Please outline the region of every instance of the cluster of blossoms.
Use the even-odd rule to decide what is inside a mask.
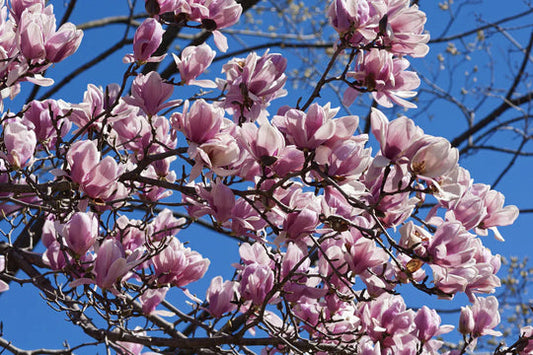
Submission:
[[[65,23],[58,30],[52,4],[47,6],[44,0],[12,0],[9,9],[6,5],[6,0],[1,0],[0,5],[0,101],[8,97],[12,98],[20,92],[20,82],[27,81],[44,86],[52,85],[53,80],[44,78],[41,74],[54,63],[60,62],[75,52],[79,46],[83,35],[82,31],[78,30],[72,23]]]
[[[100,231],[98,217],[93,212],[76,212],[69,217],[65,224],[48,218],[43,226],[43,242],[47,249],[43,257],[45,262],[54,270],[66,270],[75,280],[69,285],[73,287],[84,284],[94,284],[117,295],[120,291],[120,281],[132,278],[142,282],[145,287],[141,302],[146,313],[151,313],[157,304],[152,300],[155,294],[166,292],[165,286],[170,285],[182,288],[192,282],[199,280],[206,272],[210,262],[197,252],[185,247],[175,236],[180,227],[185,226],[185,220],[174,218],[170,210],[163,210],[151,223],[141,228],[140,221],[132,221],[123,215],[116,220],[114,230],[104,235]]]
[[[347,105],[351,105],[360,92],[371,91],[375,101],[385,107],[391,107],[395,104],[410,108],[417,106],[405,100],[416,95],[415,89],[420,85],[420,81],[416,73],[406,70],[409,66],[409,62],[404,56],[423,57],[429,52],[427,44],[430,35],[424,32],[424,25],[426,21],[426,15],[418,9],[417,5],[410,6],[410,0],[363,0],[359,1],[343,0],[334,0],[329,7],[328,14],[332,25],[339,34],[342,48],[373,48],[368,51],[359,51],[354,70],[346,73],[347,80],[350,84],[344,95],[343,102]]]
[[[242,7],[234,0],[146,0],[146,9],[151,15],[158,16],[167,22],[182,25],[186,25],[188,21],[200,23],[202,28],[212,32],[216,45],[221,51],[225,52],[228,48],[227,39],[219,30],[234,25],[239,19],[242,13]]]
[[[144,315],[167,314],[157,309],[172,286],[185,290],[204,312],[204,318],[231,321],[240,315],[246,316],[242,331],[261,325],[271,336],[304,337],[315,343],[365,354],[435,354],[443,344],[433,338],[452,330],[453,326],[443,325],[437,312],[424,306],[416,311],[407,308],[396,288],[408,284],[424,292],[448,299],[465,292],[474,304],[462,310],[458,330],[473,340],[485,334],[498,334],[493,329],[500,321],[495,297],[481,298],[499,286],[500,258],[483,245],[481,237],[491,231],[501,240],[497,227],[512,224],[519,212],[515,206],[504,206],[504,195],[472,180],[467,171],[458,165],[458,152],[447,140],[426,134],[407,116],[391,121],[377,108],[371,114],[372,133],[381,149],[373,155],[366,134],[357,134],[358,116],[337,117],[339,109],[313,103],[304,108],[281,107],[270,120],[267,110],[272,100],[284,96],[286,58],[271,52],[233,59],[223,66],[224,77],[213,81],[199,79],[217,55],[207,44],[188,47],[173,57],[181,79],[168,83],[156,72],[136,73],[144,63],[163,61],[163,56],[153,57],[163,38],[162,23],[185,26],[189,20],[214,33],[216,45],[223,50],[228,46],[218,30],[236,23],[243,9],[233,0],[219,1],[146,0],[146,7],[154,17],[145,20],[134,33],[133,52],[123,58],[130,64],[124,78],[134,77],[129,95],[124,85],[111,84],[104,88],[89,85],[81,103],[69,103],[58,100],[32,101],[19,113],[4,114],[0,183],[28,187],[20,192],[1,193],[4,216],[35,208],[47,212],[41,237],[46,250],[42,259],[53,271],[63,272],[73,290],[83,287],[87,294],[106,289],[120,301],[126,294],[139,301]],[[329,6],[329,16],[346,50],[348,44],[360,51],[356,69],[346,75],[354,79],[345,97],[350,101],[363,86],[385,107],[394,103],[409,107],[405,99],[420,84],[415,74],[407,71],[406,55],[418,57],[426,54],[428,35],[423,34],[424,14],[405,0],[336,0]],[[54,32],[53,26],[31,25],[29,31],[47,30],[39,43],[22,35],[28,15],[38,24],[53,16],[40,0],[23,10],[13,1],[10,30],[20,35],[19,57],[5,73],[32,73],[16,76],[18,80],[35,78],[35,72],[75,51],[82,35],[69,25]],[[242,240],[233,279],[212,278],[204,303],[187,292],[186,286],[204,276],[211,262],[176,239],[177,232],[208,215],[212,228]],[[176,86],[195,85],[221,90],[221,99],[171,100]],[[176,191],[180,196],[170,203],[184,207],[177,212],[156,207]],[[146,213],[142,219],[129,218],[127,213],[134,209]],[[423,217],[421,205],[432,202],[435,206]],[[124,343],[123,348],[138,355],[141,348]],[[283,343],[265,352],[288,351]],[[55,36],[61,36],[64,47],[53,45]]]

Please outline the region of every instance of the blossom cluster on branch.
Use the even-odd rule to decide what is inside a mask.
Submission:
[[[490,295],[499,285],[500,258],[483,245],[483,238],[490,229],[497,239],[504,240],[497,228],[512,224],[519,212],[515,206],[504,204],[504,195],[472,180],[468,171],[458,165],[459,153],[446,139],[427,134],[405,115],[391,121],[377,108],[370,114],[371,132],[380,147],[377,152],[369,148],[369,135],[358,133],[359,117],[338,115],[339,109],[317,102],[322,85],[335,80],[346,85],[344,102],[351,105],[358,94],[369,91],[380,106],[417,107],[405,98],[413,97],[420,82],[416,73],[410,71],[407,56],[422,57],[427,53],[429,35],[424,32],[425,14],[406,0],[334,0],[326,11],[339,39],[330,63],[307,102],[269,112],[272,101],[288,94],[285,88],[287,59],[275,52],[253,53],[224,63],[220,77],[208,81],[206,73],[217,53],[206,44],[187,47],[179,54],[171,53],[180,75],[167,81],[158,72],[140,73],[146,63],[163,61],[165,55],[156,55],[166,27],[179,26],[212,32],[217,49],[225,52],[229,43],[219,30],[237,23],[243,8],[234,0],[145,0],[150,16],[138,27],[133,40],[133,52],[124,57],[125,68],[122,81],[104,88],[89,84],[80,104],[57,100],[31,101],[19,111],[10,110],[3,112],[0,166],[0,211],[14,228],[6,236],[16,232],[15,220],[42,219],[43,265],[59,276],[63,304],[76,303],[95,310],[105,322],[115,349],[124,354],[141,354],[143,344],[155,352],[161,332],[172,338],[177,330],[163,328],[162,316],[173,317],[207,334],[205,349],[240,343],[249,334],[258,331],[277,341],[262,342],[264,354],[289,353],[295,349],[317,353],[401,354],[438,353],[444,342],[435,338],[452,330],[454,326],[442,325],[438,312],[427,307],[408,309],[401,295],[401,286],[411,286],[421,292],[449,299],[464,292],[473,304],[462,308],[458,329],[466,343],[449,354],[459,354],[474,346],[478,336],[500,334],[493,329],[499,324],[498,301]],[[2,98],[17,94],[20,81],[47,83],[39,74],[77,50],[83,34],[70,23],[56,29],[51,5],[45,7],[44,0],[12,0],[9,8],[2,2],[1,45]],[[191,294],[186,286],[203,278],[212,261],[185,245],[187,227],[199,221],[239,242],[240,261],[231,280],[213,277],[204,297]],[[193,300],[192,316],[168,305],[165,294],[179,288]],[[149,339],[149,330],[127,329],[127,319],[144,316],[163,330]],[[211,91],[184,98],[181,88],[194,85]],[[331,74],[332,63],[343,58],[348,59],[343,73]],[[128,336],[113,338],[115,329]],[[8,287],[0,282],[0,292]]]

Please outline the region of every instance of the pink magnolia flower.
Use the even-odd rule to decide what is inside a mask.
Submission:
[[[460,333],[466,335],[466,334],[470,334],[472,333],[475,326],[475,322],[472,309],[472,308],[467,306],[465,307],[461,307],[461,310],[458,329]]]
[[[154,57],[151,56],[158,48],[162,41],[164,31],[160,23],[156,20],[152,18],[146,18],[143,22],[137,29],[134,36],[133,48],[134,52],[133,55],[129,54],[124,57],[123,61],[126,63],[131,63],[135,61],[139,62],[141,64],[148,62],[159,62],[163,60],[166,55]]]
[[[281,132],[274,126],[268,122],[262,123],[258,129],[254,123],[247,123],[242,126],[241,133],[241,142],[259,163],[265,163],[265,165],[270,165],[274,162],[264,162],[268,158],[277,158],[281,153],[285,147],[285,140]]]
[[[111,123],[112,129],[110,140],[114,143],[115,146],[120,149],[126,149],[132,151],[139,160],[143,157],[145,152],[144,149],[150,145],[151,129],[149,120],[144,116],[138,114],[138,108],[135,108],[127,114],[117,119],[113,119]],[[123,103],[131,108],[132,106]]]
[[[468,171],[458,165],[457,165],[445,175],[438,178],[438,183],[441,188],[434,193],[434,197],[438,199],[440,205],[448,209],[452,208],[457,202],[472,186],[472,180]]]
[[[475,338],[485,335],[502,336],[501,332],[493,330],[500,322],[500,316],[498,308],[499,306],[497,298],[493,296],[490,296],[486,298],[475,298],[472,306],[461,307],[461,311],[459,323],[459,331],[463,334],[469,334]]]
[[[189,248],[185,248],[183,244],[176,239],[178,238],[172,238],[167,246],[160,252],[151,259],[154,267],[154,276],[159,285],[172,284],[178,287],[184,287],[190,283],[198,280],[203,277],[210,263],[208,259],[203,258],[198,252],[194,251]]]
[[[407,149],[424,134],[421,128],[417,127],[413,121],[404,116],[401,117],[389,122],[386,116],[380,111],[378,109],[372,108],[371,117],[371,122],[372,132],[380,144],[381,152],[385,158],[396,161],[405,155]]]
[[[211,210],[210,214],[216,219],[217,223],[221,224],[225,222],[232,217],[232,212],[233,208],[235,205],[235,196],[232,190],[221,181],[220,180],[213,183],[212,184],[210,193],[207,197]]]
[[[9,10],[10,15],[12,16],[16,23],[18,23],[22,14],[26,8],[29,8],[34,5],[37,4],[41,5],[41,8],[45,8],[45,0],[11,0],[11,6]]]
[[[229,27],[236,23],[239,19],[242,12],[242,6],[234,0],[214,0],[209,1],[203,0],[193,0],[187,2],[191,9],[191,13],[190,16],[191,20],[201,22],[207,19],[214,21],[218,29]]]
[[[365,148],[365,144],[367,140],[367,135],[360,136],[351,138],[343,141],[339,141],[334,145],[330,147],[326,146],[320,146],[316,151],[316,155],[315,159],[317,163],[323,166],[329,176],[336,178],[339,182],[344,183],[354,180],[371,165],[371,148]]]
[[[228,47],[226,38],[218,29],[225,28],[237,23],[242,13],[242,6],[234,0],[217,0],[213,1],[197,0],[188,1],[181,12],[188,13],[191,20],[201,22],[204,27],[213,33],[215,43],[219,50],[225,52]],[[185,9],[190,8],[190,12]]]
[[[345,259],[351,271],[355,274],[362,274],[368,269],[388,262],[389,258],[385,251],[375,245],[377,244],[373,240],[365,238],[358,230],[353,228],[349,231],[342,234],[344,243],[343,248],[345,248],[344,261]]]
[[[256,263],[247,264],[242,271],[239,288],[240,293],[243,299],[251,301],[255,305],[260,305],[265,301],[267,296],[274,286],[274,274],[270,267],[268,266]]]
[[[211,64],[216,54],[206,43],[204,43],[198,46],[189,46],[184,49],[181,54],[181,58],[173,54],[173,57],[181,77],[181,83],[184,83],[188,85],[196,85],[208,88],[213,88],[217,86],[212,80],[196,80],[196,78],[204,72]]]
[[[166,238],[170,238],[178,233],[182,227],[186,226],[186,220],[183,218],[176,218],[170,209],[165,208],[159,213],[150,225],[149,233],[151,236],[151,240],[160,242],[158,241],[166,240]]]
[[[481,221],[476,229],[476,233],[483,235],[487,234],[486,230],[489,229],[494,232],[496,239],[502,241],[504,240],[497,228],[499,226],[504,226],[512,224],[516,219],[518,217],[519,211],[516,206],[512,205],[503,206],[505,200],[504,195],[499,192],[494,190],[490,190],[490,187],[486,188],[474,188],[484,184],[474,184],[473,187],[473,193],[479,196],[483,199],[483,203],[486,209],[486,216]]]
[[[352,229],[340,234],[339,238],[328,240],[320,245],[324,253],[319,254],[318,264],[321,275],[327,276],[332,276],[336,274],[333,268],[343,274],[350,272],[360,276],[366,273],[368,269],[378,266],[388,262],[388,256],[383,250],[376,246],[375,242],[362,236],[360,232]],[[358,222],[368,224],[359,219]]]
[[[174,113],[171,118],[172,127],[176,130],[182,132],[189,141],[199,144],[205,143],[220,133],[224,126],[228,125],[230,121],[224,118],[224,109],[208,103],[202,99],[195,101],[189,108],[189,101],[186,101],[183,108],[183,113]]]
[[[81,184],[92,169],[96,166],[100,156],[95,143],[91,141],[79,141],[72,145],[67,154],[67,160],[70,166],[70,177],[76,182]]]
[[[370,302],[362,302],[358,303],[358,310],[356,314],[360,319],[363,330],[374,342],[380,341],[383,346],[389,347],[396,343],[403,336],[411,332],[417,326],[414,322],[415,313],[411,310],[407,310],[402,296],[384,293]]]
[[[139,195],[143,200],[145,199],[148,201],[158,201],[172,195],[172,191],[164,187],[148,184],[140,184],[139,189]],[[169,183],[174,183],[176,180],[176,175],[174,171],[170,171],[166,176],[161,176],[157,174],[153,165],[149,165],[141,174],[141,176],[150,178],[151,179],[161,179]]]
[[[77,212],[72,215],[72,216],[66,225],[65,225],[61,234],[64,237],[68,247],[77,255],[83,255],[93,246],[98,236],[98,231],[99,227],[97,218],[93,213]]]
[[[433,282],[437,288],[453,297],[454,294],[460,292],[465,292],[468,286],[470,281],[476,277],[478,272],[473,264],[467,266],[451,267],[444,267],[437,264],[430,264],[433,274]]]
[[[255,53],[250,53],[246,59],[235,58],[223,66],[223,70],[226,74],[226,80],[218,83],[221,89],[227,88],[227,93],[224,102],[224,107],[234,114],[234,122],[247,122],[254,121],[258,119],[265,119],[267,114],[265,108],[268,107],[271,101],[277,98],[285,96],[288,93],[283,88],[287,78],[284,72],[288,61],[280,54],[269,54],[268,51],[260,57]]]
[[[358,128],[359,124],[359,117],[353,115],[351,116],[345,116],[337,118],[333,120],[335,124],[335,131],[333,135],[325,144],[331,146],[335,145],[336,141],[349,139],[354,135]]]
[[[376,208],[385,215],[380,219],[387,227],[397,226],[404,222],[411,214],[416,205],[421,201],[418,197],[411,197],[409,193],[398,193],[381,197],[382,191],[395,191],[400,187],[406,186],[410,182],[410,177],[404,165],[394,165],[390,166],[386,181],[384,181],[386,168],[376,159],[375,159],[363,176],[363,181],[371,193],[364,196],[368,203],[373,204],[377,204]]]
[[[185,198],[185,201],[189,202],[190,204],[187,209],[190,215],[195,218],[199,218],[207,214],[213,216],[217,222],[221,224],[227,221],[232,215],[232,211],[235,204],[235,196],[230,188],[220,181],[216,181],[207,187],[200,185],[196,185],[195,187],[198,197],[205,201],[200,204],[197,200],[190,198]]]
[[[446,215],[451,217],[452,213],[454,219],[460,221],[467,230],[477,227],[487,215],[487,210],[482,199],[474,194],[468,189],[459,200],[446,214]]]
[[[300,171],[303,167],[305,160],[304,153],[293,145],[289,145],[284,148],[280,153],[277,160],[271,167],[277,176],[282,177],[294,172]]]
[[[115,282],[120,282],[126,275],[131,270],[139,263],[134,257],[130,260],[126,259],[122,246],[115,238],[108,238],[102,243],[98,249],[94,265],[95,281],[90,280],[89,283],[94,283],[103,289],[115,290]],[[74,280],[74,285],[84,283],[88,282],[82,279]]]
[[[62,250],[61,245],[58,241],[54,240],[48,245],[46,251],[42,256],[44,264],[49,266],[53,270],[61,270],[67,266],[67,260],[65,260],[65,252]]]
[[[433,263],[443,266],[459,267],[460,266],[466,267],[470,265],[474,262],[475,245],[473,245],[474,235],[468,233],[461,223],[457,222],[445,222],[440,225],[430,241],[427,251]]]
[[[350,205],[344,195],[334,187],[329,186],[324,189],[324,197],[322,201],[322,210],[325,216],[328,217],[332,215],[341,216],[351,221],[355,216],[360,214],[360,211]],[[343,192],[347,192],[348,196],[352,196],[355,198],[361,198],[362,196],[367,194],[364,184],[358,184],[357,186],[345,185],[343,187]],[[334,230],[342,229],[347,226],[341,221],[338,221],[342,223],[335,227],[336,219],[329,222]]]
[[[240,295],[238,290],[239,286],[237,282],[231,281],[227,281],[223,282],[222,276],[218,276],[213,278],[206,293],[206,299],[208,303],[207,311],[216,318],[220,318],[224,314],[236,310],[237,306],[236,302],[240,299]]]
[[[165,83],[158,73],[153,71],[145,75],[139,73],[133,82],[131,90],[132,94],[131,96],[124,97],[125,103],[139,107],[149,116],[154,116],[161,110],[179,104],[182,100],[172,100],[165,103],[172,94],[174,89],[172,85]]]
[[[36,23],[30,22],[24,29],[20,34],[21,52],[27,60],[31,61],[33,59],[42,59],[45,54],[45,50],[41,32],[42,31]]]
[[[367,336],[363,336],[359,342],[359,346],[360,352],[361,355],[380,355],[382,354],[381,345],[379,342],[375,342]]]
[[[46,59],[51,62],[54,63],[60,62],[71,55],[76,52],[83,38],[83,33],[81,30],[77,30],[75,25],[71,23],[65,23],[49,38],[47,40],[45,44],[46,55]]]
[[[320,283],[320,278],[307,276],[311,261],[305,251],[294,243],[289,243],[281,265],[281,273],[280,278],[287,281],[284,285],[283,290],[285,298],[290,302],[297,302],[304,298],[313,298],[318,299],[324,296],[327,292],[327,290],[315,287]]]
[[[122,215],[116,220],[115,224],[114,231],[116,231],[116,237],[121,243],[125,251],[125,255],[130,255],[135,252],[138,248],[140,253],[144,252],[145,248],[145,244],[147,240],[146,232],[141,226],[143,222],[138,220],[129,220],[126,216]]]
[[[429,246],[430,242],[433,237],[427,230],[420,226],[415,225],[411,220],[399,228],[401,236],[400,241],[400,245],[405,248],[413,250],[418,256],[425,257],[427,254],[427,247]]]
[[[11,121],[7,121],[4,127],[4,142],[7,152],[6,160],[17,169],[26,167],[32,164],[33,157],[37,143],[36,133],[18,120],[13,120]]]
[[[115,83],[106,86],[106,88],[98,87],[92,84],[87,84],[87,90],[84,92],[83,103],[71,105],[72,112],[69,119],[80,128],[99,130],[103,120],[103,115],[118,98],[119,91],[120,87]],[[122,119],[126,115],[133,113],[131,107],[124,112],[113,111],[113,121]],[[122,110],[125,109],[124,105],[122,105],[116,109]]]
[[[155,15],[162,14],[168,12],[172,12],[178,8],[179,3],[184,2],[181,0],[145,0],[145,5],[146,9],[150,15],[154,16]]]
[[[37,3],[24,10],[21,14],[17,30],[19,47],[22,54],[28,61],[37,60],[43,60],[46,54],[45,43],[47,38],[50,37],[55,30],[56,24],[55,17],[50,6],[45,8],[42,4]]]
[[[85,193],[91,197],[106,200],[110,198],[119,191],[121,191],[121,183],[118,182],[118,178],[122,173],[123,167],[117,163],[112,157],[108,156],[100,161],[100,154],[94,141],[78,141],[73,144],[67,153],[67,162],[69,163],[71,179],[79,184]]]
[[[283,225],[283,233],[286,233],[286,238],[293,240],[300,240],[312,234],[321,222],[319,217],[320,209],[310,204],[311,205],[296,212],[292,212],[287,215]]]
[[[8,290],[9,290],[9,285],[5,282],[2,280],[0,280],[0,292],[4,292]],[[0,258],[0,273],[4,272],[5,270],[5,256],[1,255]]]
[[[419,10],[417,5],[410,6],[410,0],[384,0],[387,4],[387,29],[384,41],[386,46],[390,46],[390,49],[393,53],[401,55],[409,55],[415,57],[423,57],[428,53],[429,48],[426,44],[429,40],[430,36],[424,32],[424,25],[426,21],[426,17],[425,13]]]
[[[238,198],[235,203],[235,205],[232,210],[231,222],[225,222],[224,226],[231,229],[236,235],[243,236],[248,236],[253,239],[258,239],[258,235],[260,235],[267,224],[265,220],[259,216],[259,214],[244,198]]]
[[[335,339],[343,342],[350,343],[348,342],[359,340],[358,334],[361,328],[360,320],[353,305],[346,303],[333,313],[327,323],[324,324],[324,329],[319,329],[323,332],[329,335],[335,336]]]
[[[309,269],[311,261],[304,252],[297,244],[293,243],[289,243],[281,264],[281,277],[286,278],[289,274],[294,273],[305,273]]]
[[[384,15],[386,8],[382,0],[375,1],[363,0],[356,1],[346,0],[333,0],[328,9],[328,15],[331,24],[339,34],[342,40],[346,40],[354,45],[365,44],[370,42],[376,38],[380,19]]]
[[[155,15],[171,12],[178,14],[186,14],[186,20],[194,21],[201,23],[203,28],[213,33],[215,43],[220,50],[225,52],[228,48],[226,38],[218,29],[226,28],[236,23],[239,19],[242,12],[242,6],[234,0],[192,0],[188,1],[180,0],[146,0],[146,8],[149,13]]]
[[[420,341],[424,343],[428,343],[433,337],[441,335],[450,332],[454,327],[450,325],[445,325],[441,326],[441,319],[437,312],[434,309],[430,309],[426,306],[424,306],[418,310],[414,319],[414,321],[416,328],[415,332],[417,337]],[[435,351],[439,348],[435,349],[437,344],[431,344],[434,345],[431,350]]]
[[[56,32],[56,20],[51,6],[44,8],[42,4],[38,3],[27,8],[22,12],[18,26],[18,39],[21,52],[28,61],[37,60],[37,61],[44,60],[54,63],[61,61],[75,52],[79,46],[83,36],[83,32],[79,30],[71,23],[64,23]]]
[[[108,156],[95,165],[91,171],[87,174],[81,185],[84,191],[93,198],[108,199],[114,195],[118,198],[120,194],[117,193],[123,185],[117,181],[123,171],[123,166],[119,165],[112,157]]]
[[[343,103],[346,105],[351,105],[360,92],[355,88],[365,88],[365,90],[372,92],[373,97],[377,103],[385,107],[392,107],[393,103],[408,108],[416,108],[416,105],[403,99],[413,97],[416,95],[415,89],[420,85],[420,80],[417,74],[411,71],[405,71],[409,67],[409,63],[406,59],[400,58],[394,58],[390,52],[383,50],[375,49],[371,49],[368,53],[359,57],[354,70],[347,73],[347,77],[355,79],[354,87],[350,87],[344,92]]]
[[[501,266],[501,259],[500,255],[493,255],[488,248],[484,247],[480,239],[476,238],[473,242],[476,251],[474,257],[476,263],[472,266],[476,271],[475,276],[471,279],[469,281],[465,291],[471,301],[474,297],[474,293],[493,293],[497,287],[501,287],[501,282],[497,275],[498,272]]]
[[[156,289],[148,289],[140,296],[139,300],[142,306],[142,310],[145,315],[155,314],[160,315],[164,315],[167,313],[164,311],[156,311],[156,307],[164,300],[167,293],[169,289],[168,287],[164,287]]]
[[[344,260],[347,250],[339,243],[326,243],[322,247],[324,253],[319,255],[318,262],[318,266],[321,275],[328,276],[335,276],[335,269],[342,274],[349,272],[348,263]]]
[[[255,243],[251,244],[247,243],[243,243],[239,248],[239,254],[244,264],[248,265],[256,263],[261,265],[265,265],[270,267],[274,267],[274,263],[269,254],[265,246],[260,243]]]
[[[295,145],[299,148],[303,148],[314,149],[327,141],[334,136],[337,124],[332,119],[338,111],[338,109],[330,109],[329,102],[324,108],[315,103],[309,107],[308,113],[295,109],[291,109],[285,112],[283,116],[275,116],[272,121],[273,125],[277,127],[285,136],[288,142]]]
[[[457,148],[451,146],[450,142],[444,138],[424,135],[411,145],[406,154],[410,161],[409,166],[410,171],[419,176],[431,178],[435,178],[443,176],[452,171],[458,163],[459,155]]]
[[[234,174],[237,170],[233,166],[240,158],[241,154],[241,150],[236,140],[230,132],[223,131],[199,146],[189,150],[189,154],[191,158],[196,159],[196,164],[191,171],[190,180],[198,177],[203,166],[208,168],[219,176],[226,176]]]
[[[62,137],[70,131],[71,125],[70,120],[63,118],[58,118],[58,116],[63,115],[67,109],[66,103],[60,100],[59,101],[48,99],[50,100],[39,101],[35,100],[30,102],[25,108],[24,114],[22,122],[29,127],[32,127],[36,135],[37,141],[45,145],[50,148],[54,146],[57,135],[57,127]]]

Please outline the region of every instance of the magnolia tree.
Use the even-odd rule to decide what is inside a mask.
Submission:
[[[100,343],[120,354],[184,353],[461,354],[474,350],[480,336],[499,336],[498,298],[489,295],[499,287],[500,258],[483,245],[488,235],[504,241],[497,227],[513,224],[519,209],[505,204],[503,194],[475,181],[458,162],[460,152],[445,139],[427,134],[409,117],[388,118],[380,109],[394,106],[412,109],[421,78],[409,68],[411,59],[427,55],[429,35],[424,29],[426,14],[407,0],[334,0],[321,16],[337,32],[328,60],[319,68],[320,76],[306,97],[272,111],[271,101],[287,95],[287,58],[273,50],[249,51],[225,60],[220,73],[208,68],[231,47],[225,33],[255,1],[146,0],[143,16],[133,16],[134,3],[127,23],[137,24],[129,52],[123,59],[120,82],[101,87],[89,84],[80,104],[57,99],[33,100],[16,109],[9,101],[19,94],[23,81],[46,87],[54,82],[45,71],[76,52],[84,33],[64,18],[58,27],[53,7],[42,0],[13,0],[8,4],[2,1],[0,31],[1,84],[3,104],[0,167],[0,208],[2,212],[1,290],[7,292],[14,283],[34,285],[49,303],[93,340],[65,349],[36,351],[48,354],[68,353]],[[240,257],[229,280],[218,276],[206,281],[205,294],[189,292],[189,285],[203,279],[208,269],[223,267],[186,243],[196,237],[186,229],[197,223],[231,239]],[[448,300],[461,293],[467,296],[454,325],[443,324],[438,311],[427,306],[409,310],[402,295],[408,291]],[[369,134],[360,131],[358,115],[339,115],[339,109],[320,97],[324,89],[331,84],[339,85],[346,108],[370,94],[375,103],[366,122]],[[512,344],[493,346],[496,354],[533,352],[533,327],[523,327]],[[167,38],[183,30],[193,34],[195,43],[175,52]],[[6,339],[0,338],[2,348],[15,354],[34,354]],[[167,299],[173,293],[185,294],[189,302],[171,304]],[[163,59],[172,63],[162,74],[157,70]],[[455,342],[443,342],[440,336],[452,332]],[[212,35],[214,47],[204,43]],[[33,248],[42,242],[42,253]]]

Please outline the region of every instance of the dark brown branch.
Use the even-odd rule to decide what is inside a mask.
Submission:
[[[123,341],[161,347],[165,347],[185,349],[207,349],[229,344],[239,346],[270,346],[284,345],[285,343],[282,339],[274,338],[241,338],[234,336],[217,336],[201,338],[192,338],[182,339],[176,338],[172,339],[160,337],[153,337],[124,334],[117,330],[109,331],[100,330],[94,334],[95,339],[102,339],[106,336],[108,340],[115,342],[118,341]],[[350,351],[342,351],[337,345],[331,344],[322,344],[304,340],[299,340],[291,343],[296,348],[305,351],[314,350],[331,351],[337,354],[354,354]]]
[[[64,24],[68,21],[72,13],[77,2],[77,0],[70,0],[70,1],[65,13],[62,18],[60,22],[59,27]]]
[[[432,39],[428,42],[429,44],[434,43],[439,43],[451,41],[463,38],[470,35],[475,34],[479,31],[481,31],[509,21],[510,21],[526,16],[533,13],[533,8],[519,14],[511,16],[489,24],[452,36]]]
[[[528,140],[527,138],[524,138],[521,143],[519,147],[511,160],[500,174],[493,183],[491,188],[495,188],[501,180],[509,171],[516,161],[519,156],[519,154]]]
[[[165,32],[164,32],[162,41],[159,47],[153,55],[154,56],[159,56],[163,55],[168,52],[169,49],[173,42],[177,37],[182,27],[175,25],[173,26],[169,26]],[[152,71],[156,71],[161,63],[158,62],[151,62],[153,63],[148,63],[143,67],[142,72],[143,74],[147,74]]]
[[[20,184],[4,183],[0,184],[0,193],[14,193],[18,194],[31,193],[35,193],[36,190],[44,194],[48,194],[49,195],[58,192],[70,191],[73,187],[71,183],[65,180],[61,180],[61,181],[39,184],[33,186],[26,184]]]
[[[38,254],[23,251],[20,249],[26,249],[33,250],[37,243],[40,241],[45,220],[44,215],[39,216],[34,218],[27,224],[13,244],[13,247],[21,251],[21,255],[32,264],[42,266],[44,265],[42,257]],[[7,259],[7,270],[5,270],[14,276],[19,269],[18,263],[10,258]],[[3,245],[3,246],[5,250],[5,245]]]
[[[3,349],[8,350],[12,353],[16,355],[72,355],[74,350],[81,349],[79,348],[100,344],[98,343],[85,343],[78,346],[67,349],[46,349],[24,350],[19,348],[13,345],[12,343],[1,337],[0,338],[0,349],[3,350]],[[1,354],[4,351],[0,351]]]
[[[281,41],[277,41],[271,42],[249,47],[220,56],[217,56],[213,61],[219,61],[231,58],[238,55],[244,54],[261,49],[277,47],[286,48],[332,48],[334,45],[334,43],[299,43],[295,42],[293,43],[289,43]]]
[[[77,28],[83,30],[87,30],[105,26],[113,24],[122,24],[131,25],[135,24],[131,20],[136,19],[147,17],[148,16],[147,12],[131,16],[116,16],[108,17],[84,23],[77,26]]]
[[[495,146],[481,145],[471,145],[473,146],[468,146],[469,150],[488,150],[498,152],[515,155],[527,157],[525,156],[533,156],[533,152],[526,152],[518,151],[514,149],[504,148]],[[461,155],[465,154],[466,150],[462,149],[460,152]]]
[[[519,83],[520,83],[526,68],[529,59],[533,44],[533,30],[532,32],[527,47],[524,52],[524,57],[519,70],[517,74],[514,79],[514,81],[509,90],[506,96],[506,100],[510,100],[512,97]]]
[[[451,142],[452,146],[457,147],[470,137],[472,135],[476,133],[491,123],[511,107],[519,106],[529,101],[533,100],[533,92],[530,92],[522,96],[511,100],[505,101],[498,107],[488,115],[470,128],[455,138]]]

